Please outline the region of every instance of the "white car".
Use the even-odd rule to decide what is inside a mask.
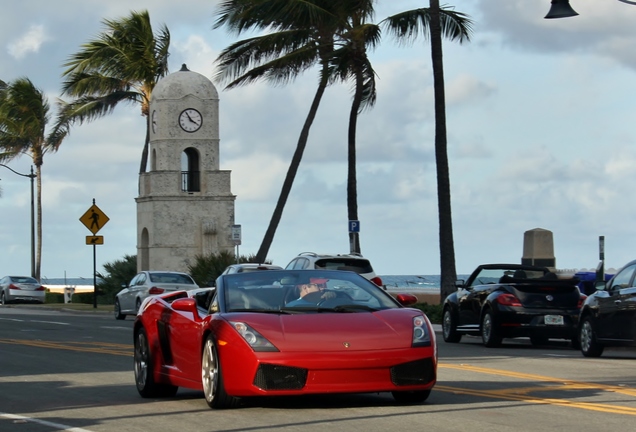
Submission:
[[[166,271],[142,271],[135,276],[121,291],[116,294],[114,309],[115,318],[120,320],[125,319],[126,315],[136,315],[144,299],[151,295],[156,295],[171,291],[184,290],[191,290],[199,287],[189,274],[180,272]]]
[[[279,266],[271,264],[245,263],[238,263],[230,265],[221,273],[222,275],[240,273],[257,271],[266,270],[282,270],[283,268]],[[215,279],[208,282],[208,287],[215,287]]]
[[[35,278],[28,276],[5,276],[0,281],[0,304],[3,305],[10,302],[31,302],[44,303],[45,298],[46,288],[39,283]]]
[[[382,279],[376,275],[369,260],[357,254],[319,254],[312,252],[303,252],[293,259],[285,268],[286,270],[315,269],[337,270],[352,271],[359,274],[382,288]]]

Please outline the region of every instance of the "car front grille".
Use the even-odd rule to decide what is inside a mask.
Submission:
[[[264,390],[298,390],[304,387],[307,379],[307,369],[267,364],[261,364],[258,369],[253,384]]]
[[[435,367],[434,366],[433,359],[429,358],[393,366],[391,369],[391,379],[394,384],[398,386],[411,385],[419,385],[428,383],[436,379]]]

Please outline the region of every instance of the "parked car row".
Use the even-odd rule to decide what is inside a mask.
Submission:
[[[504,338],[529,337],[533,345],[545,344],[549,339],[566,339],[587,358],[601,356],[605,347],[628,346],[636,347],[636,260],[627,264],[607,281],[601,279],[595,283],[596,291],[587,295],[578,288],[579,278],[559,278],[547,268],[512,264],[491,264],[481,265],[465,280],[457,280],[457,290],[446,298],[443,305],[442,327],[444,341],[451,343],[459,343],[463,335],[480,336],[484,345],[488,347],[498,347]]]

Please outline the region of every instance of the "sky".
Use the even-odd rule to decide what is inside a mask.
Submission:
[[[552,231],[558,269],[594,269],[599,262],[599,236],[605,236],[605,269],[618,268],[634,258],[636,202],[630,199],[636,179],[636,31],[636,6],[613,0],[570,0],[579,17],[546,21],[550,0],[450,0],[441,4],[469,15],[474,24],[470,43],[443,42],[454,245],[457,273],[466,274],[482,263],[518,263],[522,259],[524,232],[537,228]],[[380,275],[431,275],[440,274],[432,78],[429,41],[421,39],[406,47],[385,34],[379,47],[369,54],[377,76],[377,104],[359,116],[357,136],[358,197],[361,250]],[[121,105],[110,115],[74,128],[56,153],[46,153],[42,170],[43,228],[42,277],[93,277],[93,248],[84,243],[89,232],[79,219],[94,202],[111,220],[100,230],[105,242],[96,249],[96,271],[103,272],[102,265],[136,253],[136,203],[139,165],[146,127],[138,106]],[[125,17],[133,10],[148,10],[155,30],[165,23],[171,34],[169,70],[176,73],[183,64],[213,80],[217,54],[241,37],[213,27],[218,0],[27,0],[4,2],[0,22],[0,79],[6,82],[25,76],[46,93],[53,110],[60,95],[64,62],[103,29],[102,20]],[[316,68],[283,87],[265,82],[230,90],[215,82],[220,98],[220,169],[231,170],[231,189],[235,197],[235,223],[242,226],[241,254],[256,254],[266,229],[318,81]],[[349,251],[346,195],[348,114],[352,95],[350,84],[329,86],[310,133],[306,151],[267,259],[283,267],[300,252],[345,253]],[[0,166],[0,274],[30,274],[30,181]],[[378,0],[374,22],[400,12],[428,6],[427,0]],[[7,164],[16,171],[28,175],[32,161],[27,154]]]

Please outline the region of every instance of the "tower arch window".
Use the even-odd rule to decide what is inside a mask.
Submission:
[[[151,171],[155,171],[157,170],[156,163],[157,157],[156,153],[156,149],[153,148],[150,155],[150,169]]]
[[[190,147],[185,149],[182,154],[181,161],[181,168],[182,172],[181,187],[182,191],[187,192],[200,192],[200,159],[198,150]]]

